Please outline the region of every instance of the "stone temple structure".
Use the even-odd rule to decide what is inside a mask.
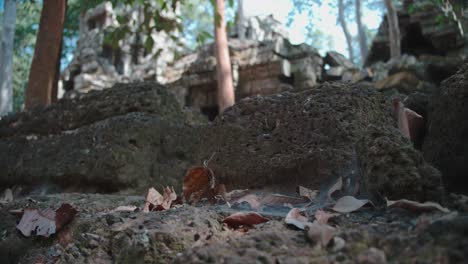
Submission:
[[[135,36],[122,40],[118,49],[104,43],[104,35],[107,28],[117,25],[116,12],[110,3],[105,3],[89,11],[83,19],[81,34],[73,60],[62,74],[64,97],[70,97],[77,93],[85,93],[91,90],[98,90],[110,87],[117,82],[127,82],[147,80],[155,80],[168,86],[182,105],[196,108],[211,118],[217,114],[215,57],[212,44],[208,44],[200,48],[195,52],[187,54],[174,61],[174,54],[181,51],[165,33],[149,32],[155,40],[155,47],[150,52],[141,46],[139,51],[146,56],[132,54],[136,45]],[[288,40],[287,32],[281,24],[271,16],[249,18],[246,22],[246,37],[242,40],[238,39],[235,32],[230,34],[229,45],[237,99],[257,94],[270,94],[298,87],[315,85],[322,77],[323,60],[317,51],[308,45],[292,45]],[[138,19],[138,13],[134,10],[123,10],[135,13],[134,18]],[[161,49],[160,55],[156,60],[153,55]],[[147,38],[144,34],[139,38]]]
[[[254,17],[247,18],[243,24],[246,36],[240,38],[235,30],[229,33],[229,45],[234,82],[236,100],[255,95],[267,95],[289,90],[302,90],[326,81],[338,81],[353,82],[368,81],[379,82],[398,72],[390,69],[410,57],[413,69],[428,72],[419,77],[438,84],[444,79],[455,73],[462,61],[468,47],[466,37],[461,36],[457,25],[450,20],[440,24],[437,17],[446,17],[439,6],[424,1],[404,0],[402,9],[398,12],[402,42],[402,54],[408,54],[396,61],[389,61],[388,26],[385,18],[372,44],[364,69],[359,68],[342,55],[336,52],[330,51],[323,57],[312,47],[306,44],[294,45],[289,42],[287,33],[283,25],[272,16]],[[207,44],[194,51],[188,51],[177,45],[165,32],[139,32],[130,35],[119,41],[118,46],[106,44],[104,37],[108,29],[118,25],[117,15],[125,15],[136,24],[143,18],[138,8],[113,8],[110,3],[106,2],[87,12],[80,24],[80,38],[72,61],[62,74],[64,97],[72,97],[78,93],[85,93],[91,90],[99,90],[112,87],[115,83],[154,80],[168,87],[182,106],[194,108],[212,119],[218,114],[216,90],[216,61],[213,50],[213,44]],[[150,35],[154,41],[154,46],[150,51],[142,44]],[[410,5],[416,8],[410,12]]]

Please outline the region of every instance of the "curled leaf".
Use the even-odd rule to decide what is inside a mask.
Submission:
[[[203,198],[214,198],[214,191],[216,184],[214,174],[210,168],[206,167],[193,167],[188,170],[184,178],[183,183],[183,194],[186,201],[196,202]]]
[[[359,209],[370,201],[366,199],[360,200],[352,196],[342,196],[336,203],[332,209],[333,210],[340,213],[349,213],[355,211]]]
[[[393,201],[387,200],[387,207],[398,207],[417,212],[426,212],[438,210],[445,213],[449,213],[451,211],[450,210],[446,208],[441,206],[440,204],[433,202],[426,202],[422,203],[405,199],[399,199],[401,200]]]
[[[266,218],[257,213],[253,212],[237,212],[225,218],[223,221],[225,223],[229,226],[235,228],[241,226],[251,226],[263,223],[268,221],[270,220]]]
[[[285,222],[290,225],[292,225],[298,228],[303,230],[306,229],[307,226],[311,224],[308,220],[308,218],[307,217],[302,215],[300,209],[296,208],[292,208],[288,213],[285,218]]]
[[[163,195],[161,195],[158,191],[153,188],[149,189],[147,194],[145,203],[143,211],[145,212],[166,210],[170,208],[173,201],[177,200],[177,196],[175,192],[173,187],[169,188],[170,187],[167,187],[163,189]]]

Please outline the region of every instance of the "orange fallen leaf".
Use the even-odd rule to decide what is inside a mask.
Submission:
[[[236,227],[245,226],[251,226],[263,223],[268,221],[270,220],[266,218],[257,213],[253,212],[239,212],[232,214],[224,219],[223,222],[227,224],[228,226],[236,228]]]
[[[317,223],[323,224],[327,224],[329,219],[336,216],[340,216],[339,215],[338,213],[332,213],[326,212],[322,210],[317,210],[314,215]]]
[[[308,220],[308,218],[307,217],[302,215],[300,209],[296,208],[292,208],[288,213],[285,218],[285,222],[290,225],[293,225],[298,228],[303,230],[306,229],[307,226],[311,224]]]
[[[417,212],[426,212],[438,210],[445,213],[449,213],[451,211],[450,210],[446,208],[441,206],[440,204],[433,202],[426,202],[422,203],[405,199],[399,199],[401,200],[393,201],[387,200],[387,207],[397,207],[406,209]]]
[[[206,167],[193,167],[188,170],[184,178],[183,183],[183,194],[186,201],[196,202],[203,198],[214,198],[214,191],[216,184],[214,174],[210,168]]]

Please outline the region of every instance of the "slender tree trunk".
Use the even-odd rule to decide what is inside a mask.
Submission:
[[[397,58],[401,56],[401,41],[399,25],[398,19],[397,12],[392,2],[392,0],[384,0],[387,10],[387,20],[389,28],[389,36],[390,54],[391,58]]]
[[[349,59],[352,61],[354,61],[354,54],[352,44],[352,37],[347,27],[347,25],[344,13],[344,5],[343,0],[339,0],[339,3],[338,10],[339,8],[338,19],[341,26],[346,39],[348,50],[349,55]]]
[[[215,54],[217,62],[217,66],[216,68],[217,72],[218,94],[218,100],[219,112],[221,113],[227,108],[234,105],[235,101],[233,84],[233,80],[229,53],[227,36],[226,32],[224,11],[225,9],[225,0],[216,0],[215,13]]]
[[[16,19],[16,0],[4,0],[4,9],[3,28],[0,53],[0,116],[2,116],[13,111],[13,50]]]
[[[358,33],[359,43],[361,56],[361,60],[362,64],[364,63],[367,57],[368,53],[367,37],[361,20],[362,16],[362,11],[361,13],[362,5],[362,1],[360,0],[355,0],[355,11]]]
[[[245,40],[246,35],[245,20],[244,8],[243,4],[243,0],[238,0],[238,4],[237,17],[238,21],[237,22],[237,27],[238,35],[240,40]]]
[[[36,106],[45,106],[50,104],[55,100],[57,95],[54,86],[57,79],[58,69],[60,61],[62,39],[66,8],[66,0],[48,0],[43,2],[43,7],[40,20],[39,30],[29,77],[28,88],[26,92],[26,109]]]

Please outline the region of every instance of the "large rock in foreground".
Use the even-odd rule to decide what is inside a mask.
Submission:
[[[468,79],[468,62],[457,73],[443,82],[439,92],[432,99],[429,111],[429,120],[427,137],[424,142],[423,151],[426,159],[436,165],[442,172],[444,176],[444,181],[450,190],[464,192],[466,193],[468,182]]]
[[[243,100],[227,111],[209,127],[202,142],[199,157],[207,158],[215,152],[215,157],[210,165],[218,176],[233,188],[277,185],[283,187],[293,187],[299,184],[316,189],[322,184],[334,181],[339,177],[344,177],[350,184],[348,191],[352,193],[356,185],[361,182],[367,183],[368,191],[394,199],[403,197],[420,200],[438,199],[440,195],[440,176],[437,170],[429,169],[421,154],[413,148],[411,142],[403,136],[397,128],[391,105],[384,95],[372,89],[347,84],[327,83],[299,93],[282,93],[266,97],[254,97]]]
[[[75,190],[109,192],[128,189],[141,189],[153,184],[162,183],[172,185],[179,185],[185,169],[193,163],[192,157],[185,155],[191,153],[198,137],[189,138],[187,134],[193,133],[189,125],[193,120],[192,115],[182,110],[175,99],[165,87],[152,83],[117,85],[111,90],[91,93],[75,100],[63,100],[50,107],[23,113],[8,118],[0,123],[0,186],[25,185],[46,185],[51,184]]]
[[[403,137],[397,128],[391,105],[384,95],[372,89],[349,84],[327,83],[302,92],[294,93],[285,92],[270,96],[246,98],[227,111],[212,124],[200,123],[193,125],[193,116],[182,110],[172,96],[161,86],[147,83],[123,85],[73,101],[63,101],[49,109],[21,114],[6,121],[0,128],[4,135],[0,140],[0,186],[23,185],[54,184],[67,188],[109,192],[129,189],[134,191],[156,185],[172,185],[180,187],[184,173],[190,166],[199,165],[215,153],[209,165],[214,171],[219,182],[226,183],[229,189],[249,187],[279,186],[292,190],[298,184],[314,189],[344,176],[347,193],[356,193],[357,187],[362,181],[371,193],[377,193],[391,199],[404,198],[420,200],[434,200],[440,197],[439,172],[425,163],[420,153],[413,149],[410,141]],[[33,125],[41,119],[51,126],[44,125],[38,129]]]

